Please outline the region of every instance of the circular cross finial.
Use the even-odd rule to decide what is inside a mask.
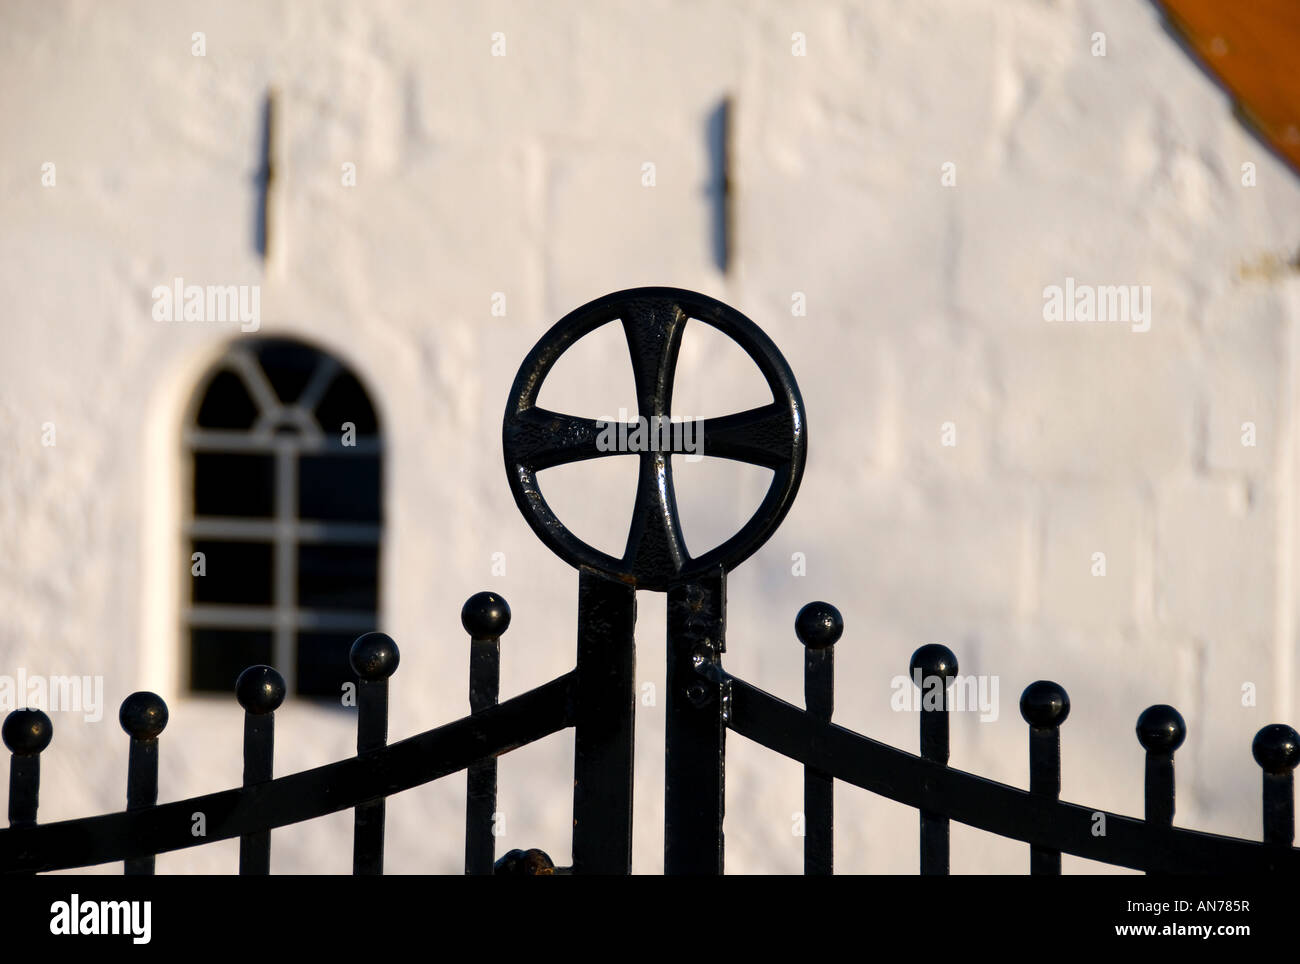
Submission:
[[[955,654],[943,644],[932,643],[921,646],[912,655],[909,666],[910,675],[915,682],[919,669],[922,682],[934,676],[942,677],[945,687],[958,674],[958,663]]]
[[[387,634],[372,632],[358,637],[352,645],[349,654],[350,665],[359,678],[366,681],[375,681],[388,678],[394,674],[400,661],[400,652],[395,642]]]
[[[1154,753],[1174,753],[1185,741],[1187,730],[1184,719],[1174,707],[1164,704],[1156,704],[1141,712],[1136,724],[1136,731],[1139,742],[1146,751]]]
[[[150,691],[141,691],[129,695],[120,706],[119,722],[125,732],[135,740],[147,740],[157,738],[167,725],[169,717],[167,706],[161,697]]]
[[[461,615],[462,625],[473,639],[486,640],[498,638],[504,634],[511,621],[510,607],[504,598],[494,592],[484,591],[475,594],[469,598],[463,606]]]
[[[833,646],[841,637],[843,630],[843,619],[837,608],[827,602],[815,601],[804,605],[796,616],[795,629],[797,637],[807,648],[817,650]]]
[[[236,683],[236,694],[238,701],[245,711],[254,715],[264,715],[272,712],[280,706],[286,696],[286,685],[282,676],[274,668],[264,665],[257,665],[248,668],[242,672]]]
[[[51,720],[44,712],[34,709],[22,709],[9,712],[0,728],[0,735],[5,745],[12,753],[22,756],[40,754],[51,742],[53,729]]]
[[[1051,727],[1059,727],[1068,717],[1070,709],[1070,702],[1065,689],[1055,682],[1040,680],[1032,683],[1023,691],[1020,701],[1020,711],[1024,720],[1032,726],[1040,728]]]
[[[519,508],[538,537],[555,553],[575,567],[585,567],[644,589],[660,591],[722,568],[730,571],[759,548],[780,525],[797,492],[806,460],[807,432],[802,400],[791,370],[771,340],[753,322],[727,305],[701,294],[675,288],[649,287],[616,292],[573,310],[545,334],[522,363],[511,390],[503,425],[503,451],[510,487]],[[707,324],[735,340],[757,365],[773,395],[772,403],[751,410],[704,420],[690,432],[669,430],[674,376],[682,337],[688,318]],[[628,538],[622,558],[607,555],[576,538],[556,516],[539,491],[536,473],[553,466],[633,451],[640,460],[639,480]],[[536,407],[539,391],[558,358],[580,338],[614,319],[621,321],[631,356],[639,414],[637,424],[622,426]],[[774,470],[769,490],[752,518],[727,541],[696,558],[689,554],[679,520],[671,463],[672,454],[699,454],[755,464]],[[629,441],[622,447],[607,444],[612,436]]]
[[[1283,724],[1271,724],[1259,730],[1252,744],[1252,752],[1256,761],[1268,774],[1283,774],[1295,769],[1300,762],[1300,736],[1293,727]]]

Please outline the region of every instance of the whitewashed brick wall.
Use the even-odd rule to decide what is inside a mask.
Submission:
[[[839,604],[848,625],[837,656],[839,722],[914,749],[916,717],[889,711],[889,683],[920,643],[946,642],[967,672],[999,676],[999,720],[954,719],[952,764],[1016,785],[1027,784],[1027,742],[1016,702],[1034,678],[1059,680],[1074,700],[1063,734],[1063,796],[1078,803],[1140,814],[1143,759],[1132,726],[1149,703],[1178,705],[1191,732],[1178,756],[1180,825],[1257,836],[1260,776],[1248,747],[1260,725],[1298,719],[1296,358],[1300,181],[1233,119],[1228,101],[1163,30],[1153,5],[1023,0],[788,3],[83,3],[22,1],[0,8],[0,655],[0,672],[103,674],[108,708],[98,725],[56,713],[54,742],[43,758],[42,819],[69,818],[124,806],[126,744],[115,706],[138,687],[162,692],[173,713],[162,743],[161,799],[170,800],[238,783],[241,713],[234,701],[186,698],[179,683],[179,426],[196,381],[237,329],[152,321],[150,290],[171,281],[262,285],[262,332],[308,335],[357,368],[377,399],[389,443],[381,619],[403,650],[393,692],[393,739],[464,715],[468,646],[457,617],[462,599],[484,587],[506,595],[516,618],[503,643],[505,696],[567,671],[573,659],[576,576],[536,541],[511,503],[500,462],[500,415],[518,362],[546,328],[571,308],[620,287],[662,283],[705,291],[743,310],[774,337],[799,378],[810,417],[810,458],[800,497],[780,533],[731,578],[727,668],[796,703],[802,694],[794,612],[815,597]],[[728,869],[798,872],[799,768],[733,736],[728,767]],[[557,736],[502,761],[503,848],[539,846],[568,862],[571,739]],[[390,872],[459,871],[463,826],[463,777],[390,801]],[[837,868],[913,872],[916,813],[844,786],[837,793]],[[1044,322],[1043,288],[1065,282],[1150,285],[1152,328]],[[284,104],[278,261],[266,272],[252,243],[262,102],[273,84]],[[690,334],[679,379],[679,411],[705,415],[745,406],[754,374]],[[734,97],[735,265],[726,277],[713,264],[709,116],[725,94]],[[277,773],[321,764],[352,752],[352,718],[290,704],[278,723]],[[682,487],[687,532],[723,537],[762,494],[752,477],[687,470]],[[661,869],[662,708],[639,709],[636,869]],[[275,833],[274,871],[347,872],[350,814]],[[595,350],[570,364],[562,401],[600,415],[631,398],[626,362]],[[614,532],[600,494],[628,503],[616,466],[555,494],[581,532]],[[1027,847],[953,826],[955,872],[1027,870]],[[641,598],[639,677],[663,687],[663,600]],[[159,871],[234,871],[236,846],[230,842],[159,858]],[[791,553],[806,553],[807,576],[791,576]],[[508,295],[504,319],[489,312],[496,291]],[[792,293],[806,294],[807,316],[791,315]],[[940,445],[942,423],[955,423],[957,445]],[[1240,444],[1245,421],[1257,425],[1257,446]],[[1256,165],[1257,186],[1241,185],[1241,164]],[[1258,687],[1258,705],[1242,707],[1244,682]],[[56,423],[57,445],[41,445],[43,423]],[[490,574],[495,551],[506,553],[507,575]],[[1092,576],[1093,552],[1106,553],[1106,576]],[[357,186],[341,185],[343,164],[356,164]],[[656,164],[656,186],[642,187],[643,163]],[[56,164],[56,186],[41,185],[43,163]]]

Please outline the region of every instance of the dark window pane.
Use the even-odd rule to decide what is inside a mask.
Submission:
[[[321,520],[376,522],[380,520],[380,480],[379,459],[375,457],[351,455],[347,456],[304,456],[299,463],[299,514],[303,519]]]
[[[217,429],[251,429],[259,413],[257,408],[248,393],[241,378],[230,370],[222,370],[215,375],[206,390],[195,421],[199,427]]]
[[[343,683],[357,681],[349,662],[349,653],[352,644],[361,633],[341,633],[307,632],[298,634],[297,659],[297,691],[299,695],[320,697],[336,701],[341,701]]]
[[[197,540],[192,543],[191,551],[204,553],[205,576],[194,576],[194,563],[192,553],[189,562],[189,570],[193,587],[192,598],[195,603],[227,603],[245,605],[270,605],[273,598],[273,553],[271,544],[204,540]]]
[[[301,343],[279,339],[269,339],[261,342],[257,348],[257,355],[264,371],[280,399],[288,405],[297,401],[310,378],[323,358],[320,352]]]
[[[377,610],[378,547],[374,546],[303,544],[298,549],[298,605],[304,608],[349,609]]]
[[[347,371],[339,371],[316,409],[316,418],[326,436],[337,436],[344,422],[353,422],[358,436],[376,435],[378,431],[377,418],[366,393],[355,377]]]
[[[228,630],[224,629],[194,628],[191,632],[191,652],[190,685],[192,690],[219,692],[231,694],[240,673],[249,666],[272,663],[272,634],[268,631]]]
[[[197,516],[222,516],[267,517],[274,515],[274,457],[265,455],[231,454],[207,452],[196,452],[194,456],[194,511]]]
[[[297,518],[307,521],[381,523],[382,462],[378,455],[361,455],[338,444],[344,423],[353,423],[357,438],[378,440],[379,428],[375,410],[357,378],[339,366],[325,385],[314,412],[327,438],[327,452],[296,456]],[[277,456],[231,446],[229,451],[197,450],[193,456],[194,516],[201,518],[275,519],[279,476]],[[280,601],[301,610],[326,611],[355,610],[373,619],[378,603],[378,546],[294,544],[289,547],[296,570],[296,598]],[[228,538],[207,536],[191,540],[188,549],[205,555],[205,575],[192,577],[191,600],[195,606],[275,606],[276,550],[274,540],[257,537]],[[190,630],[190,677],[193,690],[230,693],[240,672],[248,666],[273,661],[274,635],[271,629],[253,630],[194,628]],[[325,698],[337,705],[343,683],[354,680],[347,656],[357,631],[300,632],[295,639],[296,695]],[[334,369],[329,355],[290,338],[262,338],[245,341],[279,401],[292,408],[323,365]],[[249,432],[261,413],[240,376],[234,370],[219,368],[207,382],[195,416],[198,427]],[[291,416],[267,427],[277,436],[297,436],[301,430]]]

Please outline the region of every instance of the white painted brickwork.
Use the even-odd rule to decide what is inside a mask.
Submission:
[[[160,755],[162,801],[238,784],[241,713],[235,701],[183,694],[178,604],[189,576],[180,535],[180,422],[197,380],[238,327],[152,321],[151,289],[179,275],[194,283],[261,284],[261,332],[307,336],[339,354],[369,384],[388,442],[381,620],[403,650],[391,697],[394,740],[467,713],[467,650],[459,605],[480,588],[502,592],[515,614],[503,647],[502,695],[518,694],[572,666],[577,576],[536,541],[511,502],[500,459],[500,416],[515,369],[535,340],[566,311],[611,290],[647,283],[698,289],[738,307],[772,335],[799,379],[810,417],[810,457],[801,493],[781,531],[731,578],[727,668],[794,703],[803,695],[793,615],[812,598],[838,604],[848,627],[837,653],[837,721],[900,747],[916,748],[916,717],[889,710],[889,683],[920,643],[946,642],[967,672],[1000,677],[1000,718],[954,717],[952,765],[1024,787],[1029,775],[1018,693],[1035,678],[1057,679],[1074,702],[1061,736],[1065,800],[1140,815],[1143,758],[1132,727],[1147,704],[1176,704],[1191,732],[1177,759],[1179,825],[1258,837],[1259,773],[1248,746],[1262,724],[1300,721],[1297,645],[1297,355],[1300,181],[1233,119],[1227,99],[1169,38],[1151,4],[993,0],[862,3],[99,3],[21,1],[0,9],[0,673],[103,674],[107,707],[98,725],[55,713],[55,739],[43,758],[42,821],[124,807],[127,744],[115,708],[134,689],[156,689],[172,708]],[[799,871],[799,767],[732,736],[728,763],[727,862],[731,872]],[[503,851],[537,846],[568,863],[572,744],[564,734],[502,760]],[[460,871],[465,779],[457,776],[389,801],[389,872]],[[843,785],[837,789],[837,870],[915,872],[916,813]],[[1043,288],[1077,283],[1151,286],[1151,327],[1043,321]],[[278,714],[276,773],[314,766],[354,752],[353,716],[290,703]],[[745,408],[754,373],[688,333],[679,379],[682,415]],[[662,869],[662,706],[638,707],[637,871]],[[687,467],[682,485],[687,531],[721,536],[756,504],[762,488],[748,476]],[[726,94],[734,97],[734,268],[715,267],[708,118]],[[276,262],[266,272],[253,243],[263,99],[270,85],[282,93]],[[348,872],[351,814],[274,833],[275,872]],[[604,415],[632,398],[624,359],[592,352],[556,370],[564,402]],[[1026,872],[1029,848],[953,825],[953,872]],[[579,533],[616,530],[600,493],[631,502],[617,467],[556,498]],[[663,689],[663,598],[640,599],[639,677]],[[235,871],[232,841],[159,858],[158,871]],[[806,554],[807,576],[791,576],[793,552]],[[492,293],[507,294],[506,316],[491,315]],[[505,552],[506,576],[492,576],[492,552]],[[1242,707],[1242,684],[1257,687],[1257,706]]]

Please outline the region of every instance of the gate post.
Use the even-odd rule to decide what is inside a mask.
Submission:
[[[724,845],[723,833],[726,712],[729,695],[725,681],[709,679],[709,670],[715,669],[725,648],[725,571],[719,569],[715,574],[669,588],[667,601],[668,645],[665,787],[665,874],[719,875],[723,873]]]
[[[631,873],[633,760],[635,698],[635,587],[583,567],[579,574],[579,621],[575,700],[575,739],[573,873],[623,875]]]

